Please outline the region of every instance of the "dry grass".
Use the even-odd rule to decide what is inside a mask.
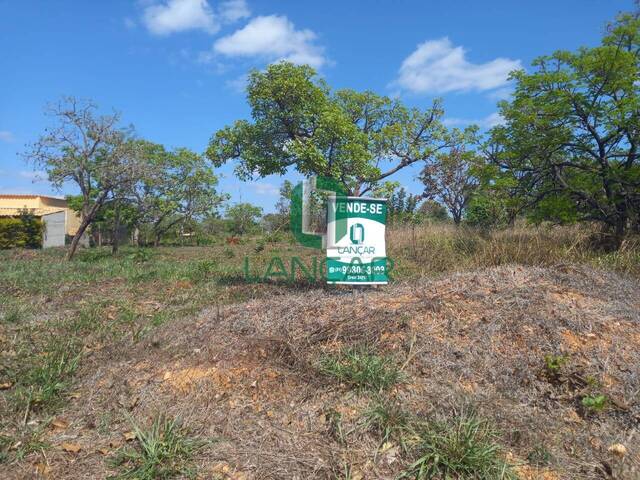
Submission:
[[[487,232],[444,224],[390,229],[388,236],[389,253],[398,263],[397,273],[402,276],[419,277],[436,273],[466,270],[514,263],[523,265],[544,266],[571,263],[584,263],[640,277],[640,238],[630,237],[618,252],[606,253],[594,247],[594,230],[588,226],[578,225],[568,227],[550,226],[535,227],[524,225],[512,228]]]
[[[640,444],[636,431],[640,417],[640,306],[638,282],[592,269],[568,267],[552,269],[507,266],[454,275],[437,280],[406,283],[376,292],[313,291],[279,296],[202,312],[196,320],[184,320],[160,327],[138,345],[122,344],[89,353],[76,380],[77,396],[60,414],[70,423],[65,431],[50,430],[45,439],[55,447],[70,437],[84,448],[74,457],[56,448],[46,454],[52,478],[77,478],[80,472],[91,478],[103,478],[109,473],[108,464],[97,450],[121,441],[128,427],[123,409],[144,420],[161,412],[184,419],[200,436],[221,440],[196,456],[202,478],[302,478],[339,478],[346,470],[354,478],[392,478],[413,463],[412,437],[404,438],[408,448],[405,454],[394,441],[382,448],[378,429],[371,429],[366,420],[373,399],[368,393],[341,386],[312,367],[324,356],[337,354],[350,345],[368,344],[380,354],[397,359],[407,378],[386,393],[415,419],[439,421],[462,405],[473,405],[479,416],[494,425],[506,457],[525,478],[598,479],[612,472],[612,479],[637,479]],[[580,400],[596,393],[611,399],[607,408],[597,412],[583,411]],[[544,358],[550,353],[568,356],[557,377],[549,378]],[[544,446],[551,460],[549,467],[528,464],[526,458]],[[6,476],[27,478],[30,462],[4,467]],[[614,443],[624,443],[628,453],[622,460],[606,450]],[[97,429],[98,418],[106,412],[111,414],[108,430]]]

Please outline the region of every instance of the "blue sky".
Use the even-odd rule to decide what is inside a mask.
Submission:
[[[115,109],[123,113],[123,123],[134,125],[139,136],[171,147],[184,146],[203,153],[211,134],[232,121],[249,116],[241,85],[248,70],[282,59],[313,64],[334,88],[370,89],[385,95],[398,95],[411,106],[427,107],[435,97],[443,97],[447,125],[460,126],[472,121],[486,128],[497,122],[496,101],[510,93],[506,73],[516,67],[527,68],[534,57],[557,50],[598,44],[606,23],[621,11],[633,9],[632,0],[483,0],[308,1],[208,0],[112,0],[108,1],[0,0],[0,193],[38,193],[62,195],[75,192],[71,186],[61,192],[53,190],[18,155],[48,126],[42,108],[62,95],[93,98],[105,113]],[[232,164],[221,168],[220,189],[232,194],[232,201],[249,201],[272,211],[282,178],[273,176],[243,184],[233,176]],[[415,168],[393,177],[418,194]]]

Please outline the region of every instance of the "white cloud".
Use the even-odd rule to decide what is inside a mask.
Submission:
[[[483,128],[491,128],[504,123],[504,119],[499,112],[495,112],[485,117],[480,119],[471,119],[451,117],[444,119],[443,123],[448,126],[464,126],[468,125],[475,124]]]
[[[520,61],[503,58],[498,58],[482,64],[476,64],[469,62],[466,58],[466,52],[462,46],[454,46],[448,38],[444,37],[440,39],[427,41],[419,45],[414,52],[405,59],[400,68],[398,77],[394,83],[401,88],[416,93],[433,93],[438,94],[456,91],[483,91],[495,89],[506,85],[509,72],[522,67]]]
[[[232,23],[244,18],[248,18],[251,13],[245,1],[246,0],[229,0],[222,3],[220,9],[220,14],[222,18],[225,23]]]
[[[215,33],[219,28],[218,22],[215,20],[213,11],[206,0],[168,0],[168,3],[154,4],[145,7],[143,15],[143,20],[146,26],[153,34],[164,35],[188,30],[197,29],[203,30],[209,33]]]
[[[229,35],[219,39],[214,44],[213,49],[215,53],[231,57],[256,57],[263,58],[269,61],[280,60],[286,60],[298,64],[308,64],[317,68],[326,63],[322,48],[314,44],[317,36],[313,31],[307,29],[303,30],[296,30],[295,25],[284,16],[271,15],[255,17],[244,27]]]
[[[202,30],[211,34],[216,33],[222,24],[231,23],[249,16],[250,12],[244,0],[229,0],[222,2],[216,12],[206,0],[162,0],[161,2],[155,1],[144,8],[142,19],[144,24],[152,34],[163,35],[190,30]]]
[[[0,131],[0,141],[9,143],[14,141],[14,136],[12,132],[8,131]]]

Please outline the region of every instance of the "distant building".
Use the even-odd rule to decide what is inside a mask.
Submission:
[[[64,246],[66,236],[74,236],[80,225],[79,215],[68,207],[65,199],[42,195],[12,194],[0,194],[0,216],[18,217],[25,210],[42,220],[45,225],[45,232],[43,238],[43,248],[59,246]]]

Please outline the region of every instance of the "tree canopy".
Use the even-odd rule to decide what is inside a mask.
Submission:
[[[512,102],[502,102],[500,109],[506,123],[493,130],[488,151],[491,162],[499,168],[496,174],[508,188],[518,193],[521,208],[534,206],[578,219],[600,222],[612,235],[614,246],[619,246],[631,224],[637,222],[640,209],[640,164],[638,148],[640,141],[640,22],[638,14],[622,14],[609,27],[600,45],[593,48],[582,48],[575,52],[561,51],[534,60],[532,72],[519,71],[512,74],[516,87]]]
[[[138,179],[144,166],[139,160],[132,135],[133,129],[119,126],[120,115],[116,113],[109,115],[98,115],[96,106],[93,102],[65,96],[60,102],[48,108],[47,113],[53,118],[54,124],[31,146],[25,155],[26,159],[46,171],[49,181],[56,187],[60,188],[66,182],[75,182],[81,193],[82,202],[81,215],[81,223],[68,252],[68,259],[72,258],[82,235],[94,219],[105,202],[116,190],[127,188]]]
[[[198,219],[214,212],[227,197],[216,192],[218,180],[212,169],[205,161],[203,157],[185,148],[179,148],[169,152],[162,145],[140,140],[140,153],[149,167],[136,184],[132,194],[140,216],[140,223],[149,226],[154,237],[155,245],[159,244],[161,237],[174,226],[193,219]]]
[[[342,90],[332,91],[311,67],[282,62],[268,66],[265,71],[253,71],[249,76],[247,98],[252,114],[252,120],[239,120],[215,133],[211,139],[206,154],[215,165],[220,165],[229,160],[237,160],[236,173],[245,179],[273,174],[284,174],[291,166],[305,176],[318,175],[338,179],[351,194],[362,195],[401,169],[429,158],[448,145],[448,134],[441,122],[443,112],[440,101],[436,100],[427,109],[409,108],[399,101],[367,91]]]

